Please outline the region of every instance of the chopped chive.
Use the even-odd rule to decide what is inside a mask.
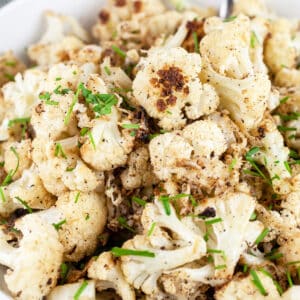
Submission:
[[[140,251],[141,250],[124,249],[126,248],[113,247],[111,250],[112,254],[117,257],[124,256],[132,255],[135,256],[140,256],[153,258],[155,257],[155,253],[146,250]]]
[[[64,95],[68,94],[71,90],[67,88],[62,88],[60,84],[59,86],[57,86],[53,92],[58,95]]]
[[[77,203],[79,199],[81,193],[79,192],[78,191],[75,197],[75,201],[73,202]]]
[[[138,124],[122,124],[122,126],[121,124],[122,128],[127,129],[139,129],[140,127],[140,125]]]
[[[287,280],[290,287],[294,286],[293,285],[293,283],[290,272],[288,271],[287,270],[286,277],[287,275]]]
[[[216,219],[212,219],[205,221],[206,226],[207,225],[210,225],[221,222],[224,220],[221,218],[214,218]]]
[[[149,238],[152,234],[155,228],[156,224],[156,222],[153,222],[151,225],[151,226],[147,234],[147,235]]]
[[[114,45],[111,46],[113,47],[111,47],[113,51],[117,54],[122,58],[125,59],[126,57],[126,53],[118,47]]]
[[[200,53],[199,45],[199,41],[198,37],[197,32],[194,31],[192,34],[193,36],[194,46],[194,50],[196,53]]]
[[[25,125],[30,122],[31,118],[29,117],[25,117],[27,118],[17,118],[10,120],[9,120],[8,124],[8,128],[10,128],[14,126],[16,124],[23,124]]]
[[[299,116],[300,118],[300,113],[298,112],[292,112],[292,113],[285,115],[279,114],[280,118],[284,121],[287,122],[285,121],[298,120]]]
[[[283,290],[279,283],[275,280],[273,280],[273,282],[280,296],[283,294]]]
[[[57,231],[59,231],[61,229],[62,225],[66,223],[66,219],[63,220],[57,223],[54,223],[52,224]]]
[[[84,136],[88,133],[89,129],[90,128],[85,127],[83,128],[82,128],[80,132],[80,136]]]
[[[105,66],[104,69],[106,74],[110,76],[111,75],[111,71],[109,67],[107,66]]]
[[[259,152],[260,150],[260,148],[256,146],[256,147],[251,148],[246,154],[245,157],[247,161],[253,161],[253,156]]]
[[[66,172],[71,172],[76,168],[74,167],[67,167],[66,170]]]
[[[44,92],[46,93],[43,93],[39,95],[39,99],[44,100],[50,100],[51,96],[52,95],[48,92]]]
[[[229,171],[232,172],[237,162],[237,159],[235,158],[234,157],[229,166]]]
[[[119,223],[122,227],[127,229],[128,230],[134,233],[135,233],[135,230],[127,224],[127,222],[126,218],[121,216],[122,217],[118,217],[118,219],[117,219]]]
[[[223,250],[215,249],[209,249],[211,248],[207,249],[207,253],[216,254],[221,254],[222,258],[225,260],[226,260],[226,256],[224,251]]]
[[[293,261],[286,263],[287,266],[291,265],[300,264],[300,260],[298,261]]]
[[[280,125],[278,125],[277,128],[278,130],[284,132],[293,131],[297,131],[297,128],[293,127],[288,127]]]
[[[171,199],[167,196],[160,196],[159,199],[162,203],[165,210],[166,215],[170,216],[171,214],[170,200]]]
[[[262,242],[265,237],[267,236],[270,231],[270,230],[269,228],[265,228],[261,233],[256,239],[254,243],[256,245],[257,245],[261,242]]]
[[[281,99],[280,99],[279,103],[280,101],[280,104],[282,104],[286,103],[289,99],[291,97],[287,96],[285,97]]]
[[[290,150],[289,155],[291,158],[295,159],[299,159],[300,157],[296,151],[294,150]]]
[[[134,130],[130,132],[130,136],[135,137],[137,132]]]
[[[218,265],[213,268],[217,269],[215,270],[226,269],[227,265],[223,264],[225,265]]]
[[[296,137],[296,135],[294,134],[290,135],[288,138],[289,140],[297,138]]]
[[[2,188],[2,186],[0,186],[0,195],[2,202],[6,202],[6,198],[4,192]]]
[[[250,273],[252,277],[252,281],[259,291],[263,296],[267,296],[268,294],[265,289],[261,281],[256,272],[257,271],[251,270],[250,269]]]
[[[255,32],[256,31],[251,31],[251,37],[250,44],[251,48],[255,48],[256,44],[259,44],[259,41],[257,36]]]
[[[213,263],[214,261],[213,257],[210,255],[207,257],[207,261],[210,263]]]
[[[10,81],[14,81],[15,79],[14,75],[9,73],[5,73],[4,76]]]
[[[88,213],[86,213],[85,221],[86,219],[86,221],[90,219],[90,214]]]
[[[287,171],[291,174],[292,174],[292,171],[290,166],[288,162],[286,161],[284,161],[284,165]]]
[[[139,205],[145,207],[147,203],[146,201],[138,197],[134,196],[132,197],[132,201],[133,201]]]
[[[59,105],[59,102],[50,100],[46,100],[45,103],[46,105],[50,105],[55,106]]]
[[[28,213],[32,213],[33,211],[31,207],[29,206],[27,202],[23,200],[19,197],[15,197],[15,199],[16,199],[25,207],[28,212]]]
[[[249,266],[246,264],[244,265],[243,266],[243,273],[246,273],[248,270]]]
[[[266,258],[270,260],[276,260],[284,256],[283,255],[282,253],[274,253],[276,254],[269,255],[265,255]]]
[[[54,79],[56,80],[54,81],[59,81],[63,78],[60,77],[58,77]]]
[[[85,279],[79,288],[74,295],[74,300],[79,300],[81,295],[84,291],[88,285],[88,283]]]
[[[78,99],[80,92],[81,88],[81,84],[79,84],[76,91],[71,104],[68,110],[64,120],[64,124],[67,125],[69,124],[74,107],[78,101]]]
[[[226,22],[224,23],[234,21],[237,17],[238,16],[231,16],[223,20],[223,22]]]
[[[54,154],[57,158],[59,155],[65,159],[67,159],[67,157],[65,153],[61,144],[60,143],[56,143],[55,148],[55,152]]]
[[[1,163],[0,161],[0,167],[4,167],[5,163],[3,160]]]
[[[11,67],[15,67],[17,63],[14,61],[7,61],[6,60],[5,65]]]
[[[73,75],[77,75],[77,71],[76,73],[75,69],[72,73]]]
[[[297,275],[299,281],[300,279],[300,268],[297,268]]]
[[[250,221],[255,221],[257,218],[257,214],[254,212],[253,212],[250,217]]]
[[[91,131],[87,131],[89,132],[87,133],[89,138],[94,150],[96,150],[96,146],[95,141],[94,139]]]
[[[60,272],[61,282],[62,284],[66,282],[65,281],[69,272],[69,267],[66,263],[62,263],[60,267]]]

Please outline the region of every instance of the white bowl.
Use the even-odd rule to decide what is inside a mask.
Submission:
[[[89,28],[95,21],[101,6],[105,3],[105,0],[16,0],[0,9],[0,54],[5,51],[12,50],[20,56],[25,58],[25,50],[27,46],[38,40],[44,29],[44,25],[42,16],[42,12],[46,10],[52,10],[76,17],[84,27]],[[300,0],[266,0],[271,8],[275,10],[278,14],[292,18],[300,18]],[[3,276],[0,276],[0,300],[11,300],[12,298],[6,295],[6,289],[3,280]],[[196,0],[191,2],[202,5],[218,6],[221,0]],[[0,275],[4,273],[0,266]]]

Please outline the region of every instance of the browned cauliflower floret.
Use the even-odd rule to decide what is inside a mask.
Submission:
[[[59,197],[54,207],[37,213],[51,224],[54,224],[59,234],[59,239],[64,248],[64,256],[67,261],[78,261],[87,255],[91,255],[95,251],[98,241],[99,236],[102,232],[106,223],[107,214],[105,197],[102,195],[94,192],[84,193],[75,191],[65,193]]]
[[[155,173],[159,179],[165,181],[175,177],[180,182],[186,182],[201,188],[207,191],[215,190],[215,194],[224,191],[225,182],[228,181],[231,185],[235,185],[238,177],[232,175],[228,165],[219,159],[232,144],[236,143],[235,136],[229,137],[225,125],[222,129],[222,122],[217,120],[209,120],[197,121],[189,125],[181,132],[177,132],[167,133],[156,137],[150,142],[149,147],[151,161]]]
[[[140,147],[135,151],[130,154],[128,162],[128,166],[126,170],[122,172],[121,176],[121,180],[123,185],[126,189],[135,189],[141,187],[145,187],[150,186],[157,183],[158,180],[153,172],[153,169],[151,165],[150,160],[149,152],[147,147]]]
[[[40,65],[49,65],[68,60],[71,52],[78,50],[84,46],[82,41],[86,41],[89,39],[88,35],[75,19],[71,17],[58,14],[48,11],[46,14],[47,25],[47,29],[40,41],[36,44],[30,46],[28,50],[28,54],[31,60],[35,61]]]
[[[254,285],[253,278],[250,274],[246,277],[236,277],[230,282],[215,293],[216,300],[233,300],[231,299],[240,300],[253,300],[251,299],[260,300],[277,300],[281,299],[278,291],[272,279],[262,271],[255,271],[253,270],[258,278],[264,290],[265,295]]]
[[[218,19],[213,17],[208,19],[205,26],[207,34],[202,40],[200,44],[200,49],[203,62],[203,69],[200,77],[214,86],[220,97],[220,105],[228,110],[234,120],[242,129],[249,130],[257,126],[262,119],[265,110],[267,106],[267,102],[270,96],[271,87],[271,83],[264,71],[262,72],[255,72],[255,66],[251,60],[250,51],[249,52],[251,38],[250,21],[247,17],[241,15],[231,22],[222,22]]]
[[[25,69],[25,65],[19,59],[14,56],[13,52],[9,51],[0,56],[0,87],[6,83],[7,82],[14,80],[14,76],[18,73],[22,73]]]
[[[59,268],[62,262],[63,256],[63,248],[59,240],[58,235],[55,229],[36,214],[31,214],[19,219],[15,224],[15,228],[23,235],[19,240],[19,247],[12,246],[9,242],[12,238],[0,231],[0,263],[9,268],[4,278],[8,287],[15,299],[26,300],[30,299],[35,300],[39,300],[46,296],[56,284],[59,274]]]
[[[147,112],[150,116],[159,120],[159,125],[163,128],[168,130],[173,129],[180,129],[186,124],[187,118],[193,120],[215,111],[219,103],[218,96],[212,87],[206,83],[203,86],[198,76],[201,70],[201,57],[195,53],[188,53],[182,48],[170,48],[172,49],[159,48],[150,52],[148,57],[140,63],[139,70],[133,83],[133,87],[134,95],[138,104],[144,107]]]

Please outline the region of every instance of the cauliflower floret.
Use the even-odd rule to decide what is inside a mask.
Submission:
[[[65,284],[61,286],[56,286],[46,298],[46,300],[73,300],[75,295],[79,291],[82,286],[84,286],[84,288],[80,294],[80,297],[77,299],[84,300],[96,300],[95,283],[94,281],[91,280],[69,284]]]
[[[300,70],[296,69],[281,68],[276,74],[275,81],[274,80],[275,85],[285,87],[291,87],[295,86],[296,87],[300,85]]]
[[[283,237],[278,239],[278,243],[280,244],[278,251],[283,254],[281,260],[284,265],[287,265],[290,271],[294,272],[296,275],[297,268],[299,267],[298,263],[296,263],[300,261],[300,233],[297,229],[292,231],[288,232],[287,231]]]
[[[102,52],[102,48],[98,46],[94,45],[88,45],[76,51],[70,53],[70,60],[80,64],[88,63],[92,63],[96,65],[100,63]]]
[[[165,211],[161,202],[157,199],[154,204],[148,204],[145,209],[142,216],[142,223],[144,227],[144,235],[137,235],[132,239],[124,243],[123,249],[142,250],[150,251],[154,257],[143,257],[134,255],[121,257],[121,268],[125,276],[126,280],[136,288],[141,290],[148,295],[159,292],[157,281],[161,274],[166,271],[182,265],[200,258],[206,253],[206,246],[202,236],[195,233],[193,228],[187,226],[179,220],[174,209],[170,204],[170,211]],[[169,234],[161,235],[159,239],[158,234],[164,232],[164,228],[168,230]],[[155,224],[153,232],[149,237],[148,231]],[[161,245],[161,238],[166,242],[165,246]]]
[[[150,159],[149,152],[147,147],[140,147],[135,151],[130,154],[128,162],[128,166],[126,170],[122,172],[121,176],[121,180],[124,187],[129,190],[134,189],[141,187],[146,187],[158,183],[158,180],[154,174],[153,169],[150,163]]]
[[[75,19],[71,17],[53,13],[49,11],[45,13],[47,24],[47,29],[43,36],[38,43],[33,45],[28,48],[28,54],[31,60],[35,61],[39,65],[43,65],[45,66],[68,60],[71,52],[78,50],[84,46],[82,41],[86,41],[89,39],[88,35]]]
[[[10,81],[13,80],[15,75],[24,71],[25,69],[25,65],[19,59],[15,57],[12,51],[9,51],[0,56],[0,87],[5,84],[5,83]]]
[[[0,109],[4,109],[4,113],[1,124],[0,129],[0,140],[3,141],[9,139],[9,134],[8,127],[9,121],[18,118],[26,118],[31,116],[33,109],[39,100],[38,97],[41,91],[41,83],[45,77],[45,75],[42,71],[35,69],[31,69],[26,71],[23,75],[19,74],[15,75],[15,82],[11,82],[6,84],[2,89],[3,93],[3,102]]]
[[[254,155],[254,159],[265,166],[269,173],[275,191],[280,194],[285,194],[289,193],[291,188],[289,182],[291,175],[285,165],[289,158],[289,149],[284,146],[284,141],[282,136],[278,130],[275,123],[273,119],[266,117],[259,125],[259,129],[263,134],[259,141],[259,145],[261,145],[260,151]]]
[[[116,108],[112,108],[112,113],[92,121],[93,126],[89,133],[91,137],[87,136],[86,140],[80,149],[81,155],[83,160],[95,169],[99,171],[108,171],[113,169],[126,163],[128,154],[130,153],[133,147],[133,143],[134,137],[130,136],[130,130],[119,130],[118,123],[120,121],[120,113]]]
[[[21,178],[10,184],[7,188],[9,194],[10,200],[11,198],[18,207],[23,207],[21,203],[16,201],[17,196],[24,201],[33,209],[45,209],[49,208],[54,204],[56,199],[51,194],[47,192],[38,173],[37,167],[33,165],[30,169],[25,170],[22,174]]]
[[[4,145],[4,162],[5,160],[4,168],[7,173],[11,172],[11,170],[15,170],[16,168],[16,171],[12,179],[15,180],[21,177],[23,171],[29,168],[32,162],[31,157],[31,140],[23,140],[19,142],[9,142]],[[15,151],[11,150],[14,149]],[[18,166],[17,168],[15,167]]]
[[[291,287],[282,295],[282,299],[287,300],[297,300],[299,298],[300,292],[300,287],[299,285],[295,285]]]
[[[260,16],[265,17],[269,17],[269,11],[266,5],[265,0],[235,0],[234,3],[232,15],[235,16],[239,14],[244,14],[249,16],[252,17]]]
[[[212,120],[197,121],[189,125],[181,132],[173,132],[160,135],[151,140],[149,146],[149,150],[154,172],[160,180],[167,180],[173,177],[182,182],[186,182],[206,190],[210,192],[215,189],[215,193],[223,192],[226,181],[230,181],[230,185],[235,185],[238,178],[229,172],[229,166],[224,163],[220,160],[220,156],[236,141],[234,136],[227,134],[226,124],[222,129],[222,121],[220,121],[220,127],[217,122],[218,118],[216,116],[216,121]]]
[[[289,69],[295,68],[296,63],[297,51],[294,45],[292,40],[292,36],[295,31],[294,24],[286,19],[276,19],[271,22],[270,27],[271,36],[267,39],[264,53],[265,55],[265,61],[268,66],[272,72],[276,74],[278,72],[284,67],[291,68]]]
[[[213,211],[216,218],[221,218],[219,222],[214,223],[207,228],[209,237],[207,244],[208,249],[213,249],[211,253],[214,259],[215,266],[225,266],[224,268],[216,269],[215,273],[218,278],[230,279],[233,274],[236,265],[240,257],[241,253],[245,250],[246,244],[245,242],[247,229],[250,224],[250,218],[255,208],[255,199],[252,197],[244,193],[234,193],[228,192],[223,195],[215,198],[209,198],[205,201],[201,201],[200,205],[196,207],[196,214],[200,214],[209,209]],[[202,227],[205,221],[199,221]]]
[[[22,299],[26,300],[31,299],[39,300],[48,294],[55,285],[59,276],[59,268],[62,262],[63,256],[63,248],[58,239],[58,235],[53,226],[45,222],[37,214],[30,214],[16,221],[15,228],[22,233],[22,237],[19,241],[19,247],[14,247],[7,242],[11,239],[1,231],[0,244],[0,263],[10,268],[5,275],[5,281],[9,289],[16,299]]]
[[[253,284],[253,278],[250,274],[246,277],[236,277],[230,282],[215,293],[216,300],[233,300],[231,299],[240,300],[270,300],[281,299],[276,287],[272,279],[267,275],[263,272],[259,271],[254,271],[258,277],[261,283],[267,294],[263,296],[258,288]]]
[[[39,174],[47,191],[55,195],[60,195],[68,190],[78,190],[84,192],[92,191],[104,185],[102,173],[97,174],[90,169],[83,161],[79,159],[78,155],[74,151],[74,147],[78,152],[77,146],[78,138],[71,138],[71,142],[69,138],[56,143],[46,141],[42,139],[35,139],[33,142],[33,150],[32,154],[33,160],[38,167]],[[66,142],[70,143],[68,146]],[[61,150],[56,150],[61,148]]]
[[[233,119],[242,129],[249,130],[257,126],[263,117],[271,91],[271,83],[266,73],[254,72],[254,68],[249,52],[251,31],[249,19],[241,15],[231,22],[223,23],[218,19],[210,18],[207,21],[206,27],[210,27],[210,23],[216,23],[220,25],[212,25],[208,33],[202,40],[200,45],[200,49],[203,62],[203,67],[201,77],[205,82],[209,82],[216,90],[220,97],[220,103],[221,107],[228,109]]]
[[[135,300],[135,293],[133,288],[127,283],[120,267],[120,262],[114,260],[112,254],[109,252],[104,252],[91,264],[88,270],[88,277],[94,279],[96,282],[96,287],[98,291],[114,288],[118,294],[122,299],[131,300]]]
[[[65,260],[70,261],[78,261],[85,256],[90,255],[95,251],[98,241],[99,235],[103,232],[107,216],[105,196],[95,193],[96,192],[83,193],[73,191],[65,193],[58,197],[55,207],[37,213],[51,224],[61,224],[58,229],[59,239],[64,247],[64,252]]]
[[[133,83],[133,90],[137,103],[144,107],[147,112],[150,116],[159,120],[159,125],[166,130],[182,128],[187,121],[182,112],[184,112],[189,119],[196,119],[204,115],[209,114],[216,110],[219,103],[219,99],[213,88],[207,84],[202,85],[198,77],[201,70],[201,57],[195,53],[188,53],[182,48],[174,48],[168,49],[162,48],[151,51],[146,59],[142,60],[139,67],[140,68]]]

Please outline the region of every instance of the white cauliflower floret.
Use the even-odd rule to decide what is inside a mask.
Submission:
[[[199,157],[210,158],[212,153],[218,157],[224,153],[227,149],[228,145],[225,137],[221,129],[217,123],[209,120],[203,121],[198,121],[191,124],[186,127],[183,131],[182,136],[192,145],[195,157]],[[207,139],[207,134],[209,133],[213,135],[213,139]]]
[[[110,252],[104,252],[91,264],[88,270],[88,277],[96,281],[96,287],[98,291],[102,291],[108,289],[115,289],[117,293],[122,299],[131,300],[135,300],[135,293],[133,288],[129,285],[124,276],[120,267],[120,262],[115,260]]]
[[[300,292],[300,287],[299,285],[295,285],[291,287],[284,293],[283,292],[282,299],[287,300],[297,300],[299,298]]]
[[[133,83],[133,90],[137,103],[144,107],[147,112],[150,116],[159,120],[159,125],[166,130],[183,128],[187,120],[184,116],[184,112],[188,118],[193,120],[215,111],[219,103],[219,99],[213,88],[207,84],[202,85],[198,77],[201,70],[201,57],[195,53],[188,53],[182,48],[176,48],[166,49],[162,48],[151,51],[146,59],[142,60],[140,64],[140,68]]]
[[[100,63],[102,52],[102,48],[98,46],[94,45],[87,45],[77,51],[71,52],[70,55],[70,60],[80,64],[88,63],[92,63],[96,65]]]
[[[15,170],[16,168],[16,171],[12,179],[16,180],[16,179],[20,178],[24,170],[28,169],[32,163],[31,158],[31,140],[23,140],[19,142],[9,142],[5,144],[4,145],[4,162],[5,160],[4,168],[7,173],[11,172],[11,170]],[[15,148],[15,151],[11,150]],[[17,157],[16,155],[17,152]],[[15,167],[18,166],[17,168]]]
[[[86,140],[80,149],[81,155],[83,160],[95,169],[99,171],[108,171],[113,169],[126,163],[128,154],[130,153],[133,147],[133,142],[134,138],[130,135],[130,131],[124,129],[121,131],[118,126],[118,122],[120,121],[120,114],[116,108],[112,108],[112,111],[110,115],[103,116],[92,121],[92,128],[90,132],[91,139],[88,135]]]
[[[264,134],[262,138],[260,138],[261,147],[259,152],[254,155],[254,160],[258,161],[259,163],[264,164],[269,173],[270,177],[272,180],[273,187],[276,192],[282,194],[286,194],[290,191],[290,187],[289,180],[292,177],[285,165],[289,158],[289,149],[284,146],[284,141],[282,136],[278,130],[274,121],[270,118],[265,118],[259,126],[259,128],[263,129]]]
[[[167,180],[173,177],[182,182],[186,182],[209,191],[216,189],[216,193],[220,192],[226,185],[225,181],[230,181],[230,185],[234,185],[238,179],[235,175],[232,177],[229,171],[229,166],[220,160],[220,156],[236,141],[235,137],[227,134],[226,122],[218,121],[217,116],[215,121],[211,120],[197,121],[189,125],[181,132],[173,132],[160,135],[151,140],[149,146],[149,150],[154,172],[160,180]]]
[[[43,36],[38,43],[33,45],[29,47],[28,52],[30,59],[34,61],[39,65],[49,65],[57,63],[63,61],[68,60],[71,52],[78,50],[84,46],[82,41],[86,41],[89,39],[88,35],[75,19],[71,17],[53,13],[49,11],[45,13],[47,24],[47,29]]]
[[[49,192],[57,196],[67,191],[68,189],[73,190],[78,190],[84,192],[89,192],[101,187],[104,183],[101,174],[97,174],[90,169],[83,161],[79,159],[78,155],[74,152],[74,148],[77,149],[77,138],[71,138],[55,143],[46,141],[42,139],[35,139],[33,142],[33,150],[32,154],[33,160],[38,167],[39,173],[45,187]],[[61,145],[63,153],[59,152],[57,154],[57,145]],[[70,146],[66,144],[70,142]]]
[[[200,49],[203,63],[203,67],[201,77],[204,81],[209,82],[216,90],[220,97],[220,105],[229,111],[231,116],[238,125],[245,130],[249,130],[257,126],[263,117],[271,91],[271,84],[266,73],[254,72],[254,68],[249,52],[251,31],[249,19],[244,16],[240,16],[231,22],[226,23],[222,23],[218,26],[215,25],[202,40],[200,44]],[[221,22],[217,19],[211,18],[206,21],[209,28],[209,22],[216,23]]]
[[[263,272],[259,271],[254,271],[258,277],[261,283],[267,294],[263,296],[261,292],[253,282],[253,278],[250,274],[246,277],[236,277],[230,282],[215,293],[216,300],[233,300],[231,299],[240,300],[270,300],[281,299],[276,287],[272,279],[267,275]]]
[[[245,242],[247,229],[250,224],[250,218],[255,208],[255,199],[247,194],[243,193],[234,193],[228,192],[223,195],[215,198],[209,198],[205,201],[201,201],[200,205],[196,207],[196,213],[200,214],[204,212],[208,209],[213,210],[216,218],[222,218],[219,222],[214,223],[207,228],[209,237],[207,244],[208,249],[213,249],[211,253],[214,259],[214,266],[220,266],[225,265],[225,268],[216,269],[215,273],[218,278],[230,279],[233,274],[236,265],[242,253],[247,245]],[[202,227],[205,221],[199,221]]]
[[[295,30],[293,23],[286,19],[276,19],[271,22],[270,27],[271,36],[267,39],[264,54],[266,63],[270,69],[275,74],[285,67],[291,69],[295,68],[296,64],[297,51],[293,44],[292,37]]]
[[[21,178],[15,181],[6,187],[10,198],[14,203],[16,208],[24,207],[21,202],[16,200],[18,196],[20,198],[27,203],[30,208],[35,209],[46,209],[51,207],[55,202],[55,198],[51,194],[47,192],[38,173],[36,166],[32,166],[31,168],[23,172]]]
[[[6,83],[12,80],[13,80],[15,75],[24,71],[25,69],[25,65],[16,57],[12,51],[8,51],[6,52],[0,56],[0,87]]]
[[[147,147],[139,147],[137,150],[132,152],[129,157],[127,170],[123,171],[120,177],[123,185],[127,190],[135,189],[141,187],[145,187],[150,186],[157,183],[158,180],[153,172],[153,169],[150,163],[150,157],[149,152]]]
[[[0,264],[10,267],[4,278],[9,289],[16,299],[22,299],[26,300],[31,299],[39,300],[48,294],[55,285],[59,276],[59,268],[62,262],[63,256],[63,248],[58,239],[58,235],[53,226],[45,222],[37,214],[30,214],[16,221],[15,228],[22,233],[22,238],[20,238],[18,247],[14,247],[8,243],[9,237],[4,235],[1,230],[0,245]]]
[[[235,0],[233,8],[232,15],[235,16],[239,14],[244,14],[249,16],[252,17],[260,16],[265,17],[269,17],[270,14],[265,2],[265,0]]]
[[[96,300],[95,282],[91,280],[86,281],[85,279],[85,281],[73,283],[71,284],[65,284],[60,286],[56,286],[46,298],[46,300],[73,300],[75,295],[77,294],[80,289],[80,288],[84,286],[84,288],[80,294],[79,300]]]
[[[41,83],[45,77],[45,75],[42,71],[35,69],[31,69],[26,71],[23,75],[19,74],[15,76],[15,81],[8,83],[2,88],[3,94],[3,107],[5,110],[0,128],[0,141],[7,140],[9,136],[8,125],[9,121],[18,118],[27,118],[31,116],[33,109],[39,100],[38,97],[41,91]]]
[[[274,80],[275,85],[285,87],[296,87],[300,85],[300,70],[296,69],[293,69],[283,68],[276,73],[275,82]]]
[[[126,249],[150,251],[154,257],[143,257],[134,255],[121,257],[121,267],[127,281],[138,289],[140,288],[143,292],[150,295],[159,291],[157,284],[158,279],[162,273],[169,270],[200,258],[206,253],[206,246],[202,236],[197,234],[189,227],[179,220],[173,207],[170,204],[170,210],[166,212],[161,202],[157,199],[154,204],[148,204],[145,209],[142,216],[142,221],[144,228],[144,235],[136,235],[133,239],[126,242],[122,247]],[[168,238],[165,236],[166,245],[162,246],[156,234],[160,234],[163,237],[162,233],[165,229],[169,230]],[[148,232],[153,225],[155,222],[153,233],[149,236]],[[168,242],[169,238],[171,243]]]
[[[58,224],[62,222],[61,226],[58,228],[59,238],[60,241],[64,247],[64,256],[67,261],[78,261],[87,255],[91,255],[95,250],[99,236],[102,232],[106,223],[107,214],[105,197],[103,195],[95,193],[96,192],[83,193],[73,191],[65,193],[58,197],[55,207],[37,213],[51,224]]]

